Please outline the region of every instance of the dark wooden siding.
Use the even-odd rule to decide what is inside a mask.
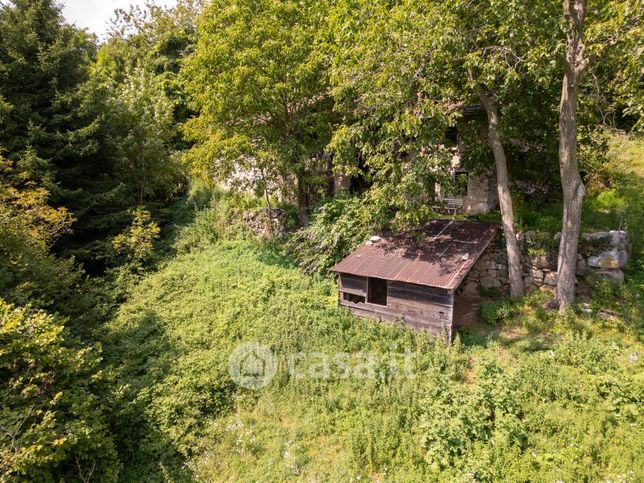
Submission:
[[[345,274],[340,274],[340,292],[344,292],[353,294],[358,295],[367,296],[367,278]]]
[[[392,321],[401,319],[405,324],[417,329],[427,330],[436,334],[446,334],[451,340],[451,331],[453,311],[453,292],[450,290],[392,281],[387,281],[387,306],[372,304],[367,301],[359,303],[344,300],[343,293],[367,296],[367,278],[344,274],[340,274],[339,287],[339,304],[348,307],[357,315],[367,317]]]
[[[388,282],[388,307],[403,314],[406,322],[415,327],[430,330],[435,333],[451,327],[453,308],[453,294],[450,290],[397,282]]]

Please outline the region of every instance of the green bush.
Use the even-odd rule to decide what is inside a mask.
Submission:
[[[132,211],[133,220],[130,226],[122,233],[113,238],[112,243],[116,258],[134,266],[140,266],[152,256],[154,248],[154,241],[159,237],[160,231],[159,225],[153,220],[149,212],[141,206]]]
[[[242,215],[244,211],[261,206],[261,201],[251,197],[227,192],[219,189],[208,188],[198,184],[191,192],[191,198],[187,201],[194,206],[194,221],[182,227],[178,232],[174,245],[175,251],[183,253],[212,244],[222,239],[229,238],[246,238],[253,237],[243,223]]]
[[[0,479],[40,481],[77,481],[91,478],[102,481],[116,481],[119,469],[116,453],[96,391],[97,385],[102,377],[99,367],[98,347],[88,346],[81,349],[66,346],[65,331],[62,321],[48,314],[14,307],[0,299],[0,430]]]
[[[343,258],[382,227],[376,220],[369,206],[359,197],[346,197],[329,200],[320,206],[314,215],[311,224],[292,235],[286,247],[286,252],[306,273],[326,274],[331,267]]]
[[[507,301],[486,301],[481,304],[481,317],[484,322],[490,325],[498,325],[509,320],[514,314],[514,308],[511,302]]]
[[[548,256],[557,251],[558,244],[554,237],[552,232],[536,231],[531,238],[527,240],[527,253],[531,256]],[[556,231],[560,231],[560,228]]]

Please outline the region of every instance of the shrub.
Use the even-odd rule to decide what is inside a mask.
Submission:
[[[0,296],[9,302],[19,305],[31,304],[39,308],[50,309],[69,315],[81,313],[85,296],[77,291],[83,280],[83,273],[75,264],[73,260],[60,259],[51,254],[46,246],[38,240],[34,240],[33,234],[20,223],[16,223],[17,218],[7,217],[0,205]]]
[[[65,342],[65,332],[62,321],[41,311],[36,312],[11,306],[0,299],[0,452],[0,472],[3,480],[59,481],[95,478],[101,481],[115,481],[119,470],[113,443],[108,433],[100,405],[93,389],[102,376],[98,368],[99,360],[96,347],[89,346],[82,349],[69,348]]]
[[[483,360],[476,373],[477,384],[471,391],[458,385],[443,375],[437,374],[427,382],[419,402],[420,413],[418,425],[414,426],[419,435],[419,441],[426,452],[425,459],[433,472],[438,473],[451,467],[460,467],[465,460],[474,465],[476,475],[474,479],[494,479],[494,469],[485,464],[477,464],[481,444],[506,448],[523,447],[527,439],[525,427],[520,419],[521,415],[516,390],[516,386],[511,377],[492,360]]]
[[[484,322],[490,325],[497,325],[511,318],[515,312],[514,308],[511,302],[507,301],[487,301],[482,303],[481,308],[481,317]]]
[[[551,232],[536,231],[527,241],[527,252],[529,256],[547,256],[556,251],[558,244]]]
[[[131,225],[127,228],[125,232],[115,237],[112,242],[113,247],[117,255],[124,257],[127,262],[136,266],[140,266],[152,256],[154,248],[154,241],[159,237],[160,229],[158,225],[152,218],[149,212],[142,207],[138,207],[133,213],[133,219]]]
[[[258,199],[240,194],[223,191],[218,189],[208,188],[199,185],[191,191],[191,202],[194,206],[195,214],[193,223],[185,226],[179,230],[174,246],[175,250],[181,254],[198,248],[207,246],[225,238],[252,238],[252,234],[242,222],[242,215],[244,211],[262,206],[262,202]]]
[[[311,224],[295,233],[287,243],[286,252],[305,272],[324,274],[335,264],[347,255],[361,243],[376,231],[382,227],[376,220],[368,206],[359,197],[348,197],[346,198],[335,198],[324,203],[317,211],[313,217]]]

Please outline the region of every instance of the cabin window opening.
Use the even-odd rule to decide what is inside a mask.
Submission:
[[[365,303],[365,297],[363,296],[344,292],[343,295],[343,299],[348,302],[355,303]]]
[[[383,279],[377,278],[368,278],[368,293],[367,300],[369,303],[387,306],[387,281]]]

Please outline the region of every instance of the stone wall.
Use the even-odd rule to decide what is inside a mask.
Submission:
[[[488,213],[497,208],[498,204],[498,197],[495,177],[493,173],[484,173],[476,176],[472,175],[468,177],[467,193],[463,200],[463,212],[467,214],[483,214]]]
[[[351,177],[344,174],[344,172],[339,172],[333,176],[334,194],[338,194],[349,191],[351,184]]]
[[[280,235],[286,232],[287,218],[285,211],[281,209],[275,209],[262,208],[258,209],[246,211],[241,215],[244,223],[251,231],[265,238],[269,238],[273,236]]]
[[[630,250],[626,231],[610,231],[581,234],[577,264],[577,277],[588,281],[603,279],[621,284],[624,280],[624,275],[622,269],[628,261]],[[522,253],[521,259],[524,284],[527,293],[542,287],[555,287],[557,283],[557,253],[560,234],[553,235],[531,232],[526,232],[519,235],[518,239]],[[480,287],[498,289],[508,292],[508,276],[507,257],[503,239],[501,234],[488,248],[479,259],[463,282],[462,288],[467,292],[476,293]]]

